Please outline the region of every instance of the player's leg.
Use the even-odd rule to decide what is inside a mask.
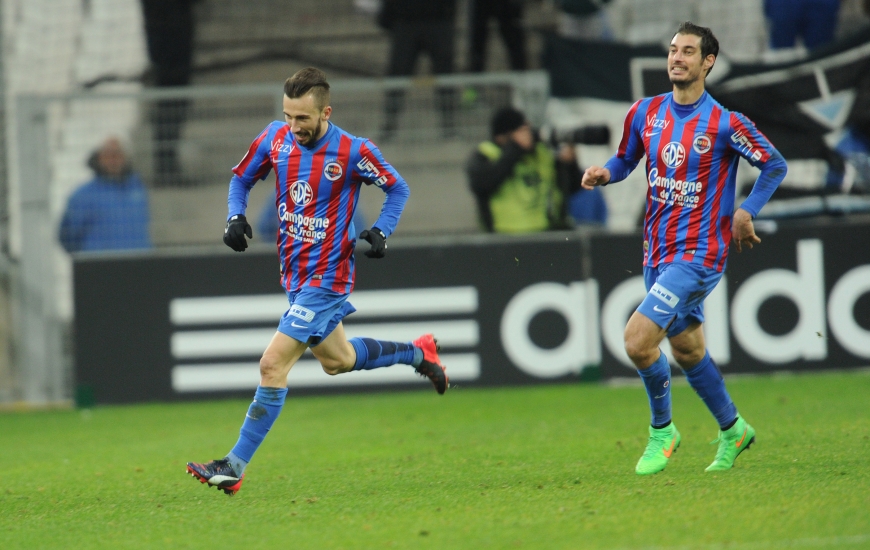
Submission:
[[[658,346],[665,336],[674,336],[682,332],[693,322],[702,322],[703,318],[700,307],[704,299],[722,276],[720,272],[689,263],[676,262],[661,265],[656,268],[644,267],[644,280],[648,293],[629,322],[625,336],[626,351],[637,367],[647,389],[652,415],[650,438],[647,448],[636,469],[639,474],[656,473],[665,467],[670,456],[679,447],[681,436],[671,420],[670,366]],[[699,318],[691,317],[696,312]]]
[[[719,447],[713,463],[706,470],[713,471],[730,469],[739,454],[751,445],[755,436],[755,431],[739,414],[727,390],[721,373],[706,348],[702,324],[695,321],[680,333],[669,338],[674,356],[684,371],[690,384],[706,405],[719,424]],[[699,311],[695,318],[699,317],[703,318]]]
[[[636,467],[636,474],[645,475],[657,473],[665,468],[669,459],[680,445],[681,437],[671,418],[670,369],[666,356],[659,350],[659,345],[666,335],[666,329],[660,326],[640,311],[635,311],[629,319],[625,332],[625,348],[638,370],[647,392],[651,413],[648,444]]]
[[[736,420],[737,411],[725,387],[724,380],[718,368],[705,348],[705,340],[701,323],[693,323],[681,333],[669,338],[674,357],[685,373],[690,384],[704,402],[723,430],[732,426]]]
[[[187,468],[190,474],[204,483],[217,487],[232,496],[240,489],[246,467],[271,428],[281,411],[287,394],[287,377],[290,370],[307,348],[306,344],[279,331],[275,333],[260,361],[260,384],[255,393],[254,399],[246,414],[237,443],[225,458],[211,461],[207,463],[188,463]]]
[[[334,328],[322,342],[312,348],[312,352],[320,362],[325,372],[332,375],[358,370],[370,370],[400,364],[413,366],[419,374],[430,379],[440,395],[447,390],[449,382],[444,368],[437,354],[437,343],[431,334],[424,335],[412,342],[394,342],[362,337],[353,338],[347,341],[342,322],[338,322]]]
[[[624,336],[626,352],[636,367],[646,387],[650,403],[651,415],[651,427],[660,428],[667,426],[671,421],[671,404],[669,388],[670,384],[670,367],[664,354],[658,347],[666,335],[666,329],[661,327],[648,317],[639,311],[635,311],[627,323]]]

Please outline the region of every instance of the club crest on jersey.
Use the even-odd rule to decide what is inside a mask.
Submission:
[[[684,162],[686,155],[685,149],[681,143],[674,141],[667,143],[662,149],[661,154],[661,159],[668,167],[675,168],[679,167]]]
[[[288,195],[292,199],[294,203],[300,206],[304,206],[310,203],[313,197],[313,191],[308,182],[302,180],[298,180],[291,185],[288,191]]]
[[[324,176],[330,181],[335,181],[341,178],[343,174],[343,169],[340,163],[333,161],[326,164],[324,168]]]
[[[699,154],[704,154],[708,152],[712,149],[712,138],[708,134],[704,133],[700,133],[695,135],[692,146],[694,151]]]

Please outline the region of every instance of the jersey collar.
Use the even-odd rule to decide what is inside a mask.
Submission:
[[[681,122],[684,122],[690,119],[696,115],[701,111],[700,107],[708,100],[709,96],[708,92],[705,90],[701,97],[696,102],[691,105],[692,111],[684,116],[680,116],[678,108],[682,110],[686,107],[690,107],[676,103],[672,92],[670,96],[670,109],[673,116]]]

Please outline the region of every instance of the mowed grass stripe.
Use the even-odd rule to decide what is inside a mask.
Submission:
[[[291,397],[250,467],[241,491],[233,498],[199,484],[184,473],[184,463],[221,457],[234,445],[248,400],[96,408],[91,411],[61,411],[0,414],[5,479],[0,490],[0,545],[4,548],[209,548],[256,544],[306,548],[689,548],[862,547],[870,535],[870,468],[869,373],[864,372],[732,378],[727,385],[742,414],[758,431],[756,445],[741,455],[732,471],[708,475],[703,471],[715,454],[716,423],[687,384],[673,387],[674,419],[683,434],[683,444],[665,471],[652,477],[637,477],[632,470],[645,445],[649,415],[646,396],[641,386],[563,385],[493,389],[456,388],[442,398],[428,391],[297,398]]]

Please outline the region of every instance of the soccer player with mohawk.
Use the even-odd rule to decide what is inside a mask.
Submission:
[[[331,123],[330,88],[323,71],[308,67],[291,76],[284,84],[283,106],[285,122],[272,121],[254,141],[245,156],[233,170],[228,197],[228,217],[223,241],[235,251],[244,252],[253,230],[244,217],[249,193],[254,184],[275,170],[276,203],[280,222],[277,238],[282,283],[290,304],[260,361],[260,383],[245,418],[238,441],[226,457],[205,463],[188,462],[187,471],[194,477],[233,496],[242,484],[245,469],[280,413],[286,396],[288,373],[308,347],[329,375],[403,364],[412,366],[417,373],[429,379],[440,395],[450,386],[437,352],[439,346],[431,333],[406,343],[360,338],[346,339],[342,319],[356,310],[347,300],[354,285],[354,251],[357,231],[352,222],[362,184],[378,186],[386,195],[382,210],[374,225],[358,236],[372,245],[364,254],[370,258],[383,258],[387,249],[386,240],[394,230],[410,193],[407,184],[371,141],[351,135]]]
[[[618,152],[602,167],[588,167],[581,183],[586,188],[623,181],[645,155],[648,185],[643,233],[644,278],[648,294],[629,319],[624,334],[625,350],[639,371],[648,395],[651,412],[648,446],[636,466],[636,474],[647,475],[663,471],[682,439],[671,417],[670,365],[658,346],[667,336],[675,359],[691,384],[719,424],[718,452],[706,471],[730,470],[739,454],[755,440],[755,431],[738,412],[727,391],[720,372],[706,349],[703,328],[703,302],[722,277],[731,240],[739,252],[760,242],[752,222],[785,176],[787,169],[784,159],[768,140],[743,114],[726,110],[705,91],[705,80],[716,60],[719,44],[711,30],[685,21],[670,41],[667,70],[674,91],[635,102],[627,115]],[[736,173],[740,156],[761,171],[751,193],[739,207],[734,210]]]

